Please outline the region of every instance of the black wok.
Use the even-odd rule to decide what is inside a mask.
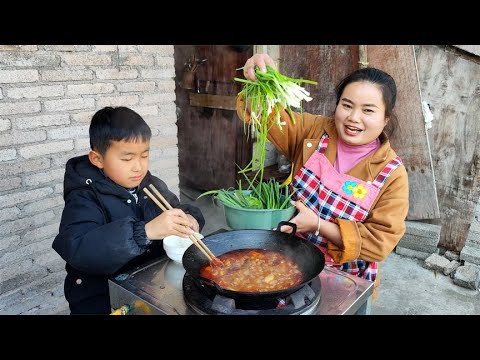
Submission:
[[[191,276],[200,288],[209,295],[213,296],[217,294],[231,298],[241,302],[252,304],[256,302],[267,302],[289,295],[314,279],[324,269],[325,261],[323,253],[309,241],[296,236],[296,224],[288,222],[279,222],[277,229],[284,225],[292,226],[293,230],[291,234],[270,230],[235,230],[206,236],[203,241],[216,256],[235,250],[244,249],[260,249],[278,251],[288,255],[298,266],[303,275],[303,281],[298,285],[290,288],[268,292],[242,292],[223,289],[213,281],[200,276],[200,269],[209,262],[204,254],[194,245],[190,246],[183,255],[182,262],[187,274]]]

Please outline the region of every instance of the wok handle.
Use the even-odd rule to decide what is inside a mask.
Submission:
[[[294,223],[289,222],[285,221],[280,221],[282,222],[279,222],[276,228],[277,229],[279,229],[275,231],[279,231],[280,227],[284,225],[286,226],[290,226],[293,230],[289,235],[289,238],[295,236],[297,228],[296,224]]]
[[[210,279],[201,276],[197,278],[202,285],[205,285],[216,288],[218,292],[219,291],[223,290],[216,282]]]

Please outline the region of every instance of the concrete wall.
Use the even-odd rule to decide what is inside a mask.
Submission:
[[[63,205],[63,179],[65,163],[69,158],[86,153],[89,149],[88,128],[91,117],[97,110],[106,106],[127,106],[138,112],[152,128],[151,155],[151,171],[166,181],[172,191],[179,195],[178,160],[173,46],[93,45],[0,45],[0,280],[0,312],[15,314],[52,314],[67,309],[67,304],[63,296],[64,262],[50,246],[57,233]]]

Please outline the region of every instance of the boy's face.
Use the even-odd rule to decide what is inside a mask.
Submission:
[[[112,141],[111,145],[104,156],[94,151],[90,151],[89,156],[90,160],[94,165],[103,170],[104,174],[113,181],[119,185],[126,188],[133,188],[139,185],[147,173],[149,165],[149,141],[143,142],[128,142],[123,140],[121,141]]]

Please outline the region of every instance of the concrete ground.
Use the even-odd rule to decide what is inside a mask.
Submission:
[[[372,314],[385,315],[389,314],[400,315],[467,315],[480,314],[480,298],[479,291],[468,289],[455,285],[450,277],[434,271],[423,268],[423,261],[392,253],[387,259],[380,264],[380,276],[381,282],[377,299],[372,308]]]
[[[392,253],[387,259],[380,264],[380,276],[381,282],[377,299],[372,308],[372,315],[461,315],[480,314],[480,296],[478,291],[463,288],[454,284],[451,278],[440,273],[436,273],[422,267],[423,261]],[[228,229],[225,220],[222,206],[214,203],[210,197],[206,197],[196,200],[200,192],[189,188],[181,188],[181,201],[198,206],[202,211],[206,220],[206,224],[202,232],[204,236],[222,228]]]

